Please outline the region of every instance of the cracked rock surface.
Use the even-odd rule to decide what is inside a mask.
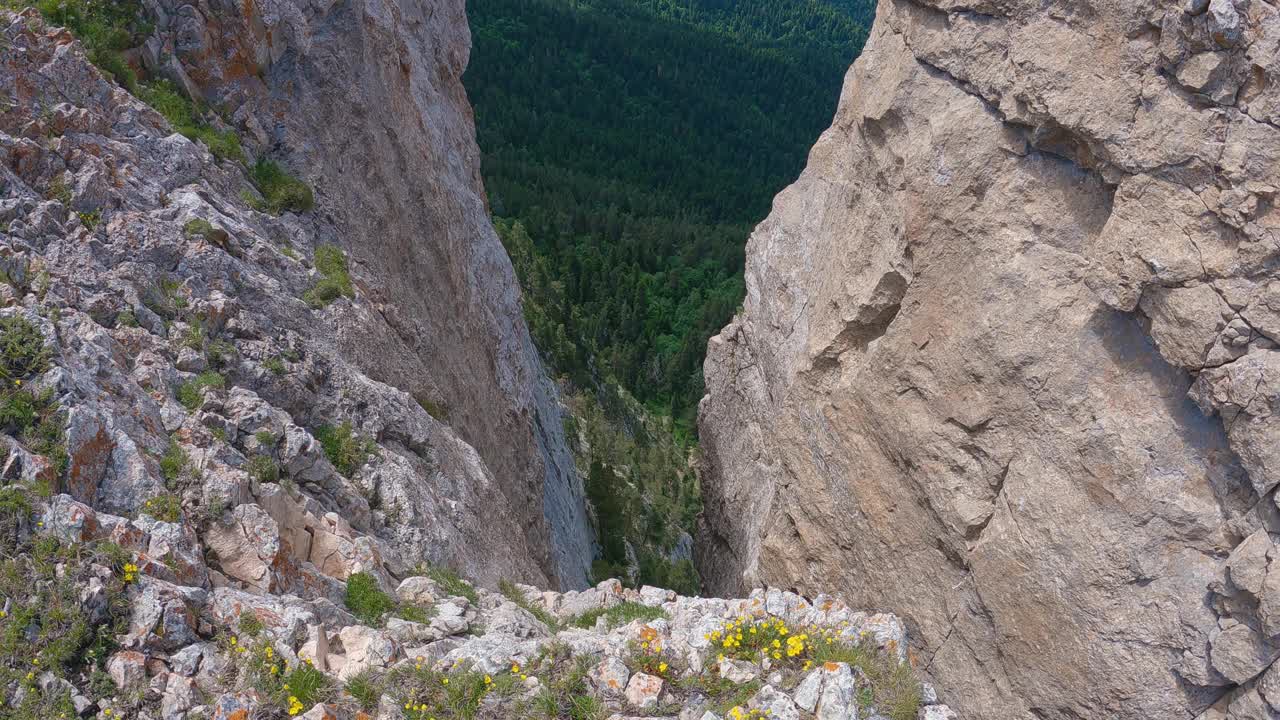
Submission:
[[[97,72],[69,31],[46,24],[35,10],[0,13],[0,100],[0,267],[6,279],[0,301],[37,321],[56,356],[57,372],[44,378],[64,412],[70,462],[56,489],[95,509],[130,514],[167,490],[213,523],[199,530],[229,576],[258,592],[287,592],[357,570],[406,569],[423,560],[454,565],[483,584],[504,577],[568,588],[586,586],[592,546],[581,485],[563,438],[558,402],[523,323],[513,270],[488,220],[470,111],[460,81],[470,47],[462,2],[424,7],[372,0],[363,4],[145,2],[154,31],[134,59],[211,108],[218,128],[239,136],[248,163],[218,158],[171,127],[160,114]],[[315,209],[275,215],[257,211],[247,165],[260,158],[276,159],[315,189]],[[321,276],[316,256],[321,247],[342,254],[351,274],[350,294],[319,306],[303,300]],[[335,468],[321,448],[322,429],[349,426],[363,457],[350,468]],[[158,460],[168,454],[185,459],[180,477],[166,475]],[[11,453],[8,478],[34,472]]]
[[[870,42],[848,74],[832,127],[820,137],[799,180],[779,196],[748,244],[745,308],[710,344],[700,422],[705,459],[701,570],[717,592],[772,582],[809,591],[832,590],[902,615],[942,698],[968,714],[992,718],[1276,717],[1280,581],[1271,576],[1280,464],[1272,406],[1280,396],[1280,214],[1274,206],[1280,175],[1280,9],[1270,0],[1155,1],[881,0]]]

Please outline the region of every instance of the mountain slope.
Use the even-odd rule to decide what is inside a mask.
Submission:
[[[1280,180],[1276,49],[1280,17],[1273,3],[1221,1],[1182,3],[881,0],[870,42],[846,79],[840,108],[797,183],[782,193],[749,242],[744,310],[710,343],[700,427],[707,464],[701,570],[712,590],[771,582],[811,592],[836,589],[903,613],[939,691],[969,714],[992,718],[1136,718],[1215,717],[1275,716],[1277,582],[1274,443],[1276,242],[1280,221],[1273,199]]]

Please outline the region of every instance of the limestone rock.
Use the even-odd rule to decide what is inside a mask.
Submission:
[[[1279,604],[1267,605],[1270,560],[1245,547],[1226,580],[1232,548],[1259,531],[1274,532],[1280,385],[1275,188],[1280,187],[1280,9],[1261,2],[952,2],[940,0],[880,0],[867,48],[846,75],[840,106],[796,183],[782,192],[748,241],[743,309],[709,344],[699,421],[705,510],[695,560],[716,595],[768,585],[841,593],[855,605],[891,608],[905,619],[940,696],[963,715],[1008,720],[1039,714],[1128,719],[1198,716],[1240,681],[1266,670]]]
[[[664,688],[664,682],[661,678],[640,672],[633,674],[628,682],[624,693],[628,704],[639,709],[644,710],[655,707],[659,704]]]

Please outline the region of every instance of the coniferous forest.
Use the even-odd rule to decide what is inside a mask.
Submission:
[[[687,553],[702,498],[689,462],[697,404],[703,392],[702,362],[708,339],[729,321],[744,296],[744,248],[751,227],[766,215],[772,197],[799,174],[810,146],[831,121],[844,73],[861,47],[873,17],[873,0],[469,0],[473,47],[465,82],[475,109],[485,182],[496,225],[524,288],[524,311],[535,341],[556,374],[566,379],[570,437],[584,439],[578,459],[594,514],[600,552],[594,574],[697,593],[699,582]]]
[[[742,269],[746,236],[767,211],[772,197],[801,171],[809,147],[831,120],[843,75],[863,43],[874,12],[873,0],[470,0],[473,49],[465,81],[475,109],[486,184],[494,216],[521,224],[532,241],[535,255],[518,264],[536,342],[557,370],[584,386],[603,375],[614,379],[649,406],[690,428],[702,388],[701,365],[707,339],[730,319],[743,294]]]

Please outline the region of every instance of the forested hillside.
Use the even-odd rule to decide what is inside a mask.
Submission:
[[[874,11],[871,0],[741,0],[473,0],[469,5],[474,45],[466,82],[476,113],[486,184],[495,215],[521,221],[534,243],[539,260],[522,280],[539,311],[530,314],[535,338],[556,367],[582,384],[610,375],[652,408],[671,414],[687,428],[702,390],[701,364],[707,338],[728,320],[741,299],[743,248],[749,228],[767,212],[771,197],[798,174],[810,145],[830,120],[843,73],[860,48]]]

